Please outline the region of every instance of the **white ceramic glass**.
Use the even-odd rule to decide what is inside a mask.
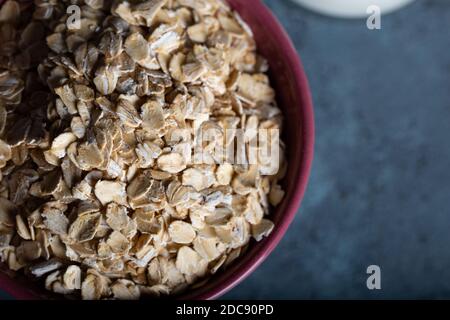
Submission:
[[[337,17],[350,18],[368,17],[367,8],[373,4],[381,8],[381,14],[386,14],[398,9],[415,0],[292,0],[299,3],[307,8],[323,14]]]

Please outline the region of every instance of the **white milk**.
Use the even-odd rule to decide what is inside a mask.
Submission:
[[[316,11],[320,13],[337,17],[351,18],[366,17],[368,16],[367,12],[367,8],[373,4],[381,8],[381,14],[386,14],[402,7],[415,0],[292,0],[301,4],[307,8]]]

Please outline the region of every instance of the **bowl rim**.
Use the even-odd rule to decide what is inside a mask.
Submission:
[[[295,189],[283,212],[283,217],[269,237],[265,239],[264,245],[258,248],[257,252],[252,252],[252,257],[240,265],[239,269],[221,282],[206,292],[190,297],[195,300],[213,300],[218,298],[228,292],[240,283],[259,267],[273,251],[282,239],[296,215],[299,209],[307,187],[312,166],[314,150],[315,136],[315,127],[312,97],[308,80],[301,60],[290,37],[278,19],[264,3],[260,0],[254,0],[252,3],[252,11],[257,13],[259,20],[264,22],[267,28],[272,30],[278,40],[280,46],[284,51],[284,57],[291,66],[291,70],[295,81],[295,92],[301,92],[300,99],[302,118],[302,146],[300,163],[298,166],[298,174],[294,179],[293,185]],[[235,9],[231,3],[229,4]]]
[[[238,270],[207,291],[196,294],[186,295],[193,300],[211,300],[216,299],[223,295],[239,284],[261,265],[264,260],[269,256],[282,239],[296,215],[306,190],[312,166],[315,137],[315,128],[312,98],[309,83],[299,56],[289,36],[279,21],[266,5],[260,0],[253,0],[252,9],[264,23],[276,36],[280,45],[284,50],[284,57],[290,65],[294,80],[294,88],[296,92],[301,92],[299,101],[301,105],[302,121],[301,147],[302,146],[300,162],[297,167],[299,172],[292,183],[295,189],[283,212],[283,217],[270,236],[258,250],[252,253],[252,257],[240,266]],[[0,288],[13,298],[25,300],[38,299],[38,295],[15,281],[4,273],[0,271]],[[0,6],[4,1],[0,0]]]

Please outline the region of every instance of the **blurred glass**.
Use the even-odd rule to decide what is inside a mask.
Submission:
[[[354,18],[367,17],[367,10],[369,6],[374,5],[378,6],[381,10],[381,14],[386,14],[399,9],[415,0],[291,0],[298,3],[311,10],[324,14],[337,17],[348,18]]]

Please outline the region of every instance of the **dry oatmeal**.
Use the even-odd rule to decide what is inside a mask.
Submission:
[[[269,215],[271,209],[281,202],[285,194],[279,183],[286,169],[281,142],[280,169],[272,173],[265,164],[228,163],[216,153],[227,130],[244,130],[231,138],[254,138],[258,129],[282,129],[282,117],[267,75],[268,64],[256,51],[256,45],[249,27],[222,0],[150,0],[144,1],[74,0],[70,1],[40,0],[31,5],[9,0],[0,8],[0,259],[11,269],[41,279],[45,288],[59,294],[76,296],[86,299],[137,299],[142,295],[160,296],[179,293],[220,271],[244,253],[251,238],[259,241],[268,236],[274,227]],[[79,29],[67,23],[71,16],[66,10],[71,4],[80,7]],[[197,148],[202,150],[203,163],[185,156]],[[197,134],[211,131],[215,134],[206,141],[196,139]],[[262,163],[275,162],[272,157]]]

